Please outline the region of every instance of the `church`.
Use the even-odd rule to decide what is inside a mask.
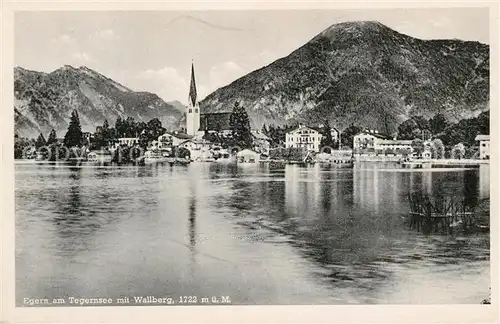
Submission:
[[[231,112],[209,113],[202,113],[200,110],[197,94],[196,82],[195,79],[194,65],[192,62],[190,87],[188,99],[188,104],[186,108],[186,133],[191,136],[196,137],[202,137],[207,132],[220,132],[226,135],[231,133],[230,128],[230,120]]]

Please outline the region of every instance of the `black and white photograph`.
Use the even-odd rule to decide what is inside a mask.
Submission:
[[[46,10],[16,11],[13,15],[13,106],[13,131],[13,148],[3,148],[14,155],[15,308],[155,306],[330,305],[479,305],[487,309],[493,295],[490,227],[491,152],[490,147],[490,7],[431,7],[427,8],[392,8],[279,10]]]

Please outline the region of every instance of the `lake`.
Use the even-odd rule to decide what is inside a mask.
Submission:
[[[409,229],[403,219],[409,212],[408,190],[422,190],[432,194],[438,191],[473,199],[489,198],[489,164],[475,169],[446,169],[424,170],[397,169],[389,165],[375,164],[356,165],[354,169],[315,166],[303,167],[292,165],[277,169],[255,165],[225,165],[213,163],[193,163],[187,166],[152,165],[142,166],[78,167],[30,164],[15,164],[16,244],[16,306],[28,306],[27,300],[47,298],[51,302],[56,297],[67,301],[71,298],[111,298],[114,305],[118,298],[128,297],[132,306],[135,296],[169,297],[177,304],[196,298],[227,297],[232,304],[420,304],[479,303],[488,296],[490,284],[490,234],[448,235],[436,234],[426,235]]]

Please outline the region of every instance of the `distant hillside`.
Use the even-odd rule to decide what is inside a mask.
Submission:
[[[170,101],[166,103],[178,110],[179,112],[184,113],[186,109],[186,105],[176,100],[172,101]]]
[[[106,118],[112,126],[118,117],[126,118],[131,116],[138,121],[148,121],[153,118],[159,118],[167,129],[176,125],[182,114],[179,109],[166,103],[154,94],[146,92],[136,92],[86,67],[75,68],[68,65],[49,73],[30,71],[17,66],[14,70],[15,112],[15,131],[19,136],[28,137],[35,137],[41,132],[46,136],[53,127],[61,138],[66,131],[72,110],[76,109],[79,114],[83,131],[94,131],[96,126],[102,124]]]
[[[367,127],[376,128],[385,133],[395,132],[399,123],[414,115],[420,115],[429,118],[441,111],[450,122],[473,117],[489,109],[489,46],[476,42],[453,40],[420,40],[397,32],[377,22],[343,22],[332,26],[289,55],[246,75],[209,95],[199,104],[204,112],[229,111],[235,101],[239,101],[248,111],[254,127],[261,127],[263,123],[281,125],[285,123],[300,122],[317,123],[327,118],[341,130],[352,123]]]

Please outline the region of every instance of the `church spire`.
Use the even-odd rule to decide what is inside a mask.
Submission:
[[[196,84],[195,79],[194,68],[194,64],[192,61],[191,74],[191,78],[189,94],[189,100],[192,105],[192,106],[196,106],[197,96]]]

